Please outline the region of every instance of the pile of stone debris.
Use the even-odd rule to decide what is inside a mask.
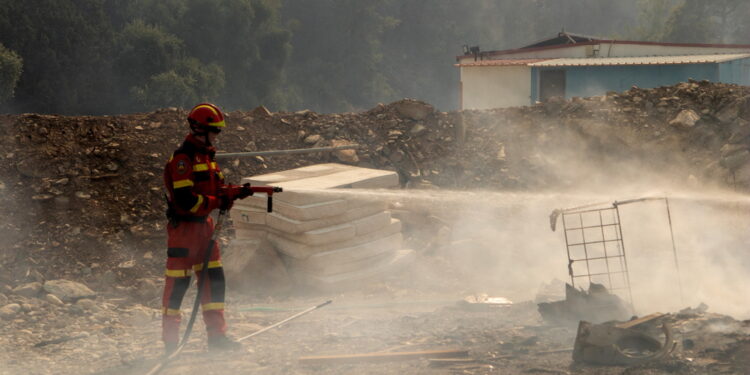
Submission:
[[[362,145],[357,151],[228,159],[221,164],[231,182],[243,177],[331,161],[397,171],[404,188],[432,188],[518,190],[576,189],[582,181],[603,180],[617,184],[610,171],[621,173],[623,181],[633,181],[625,166],[647,166],[675,182],[730,185],[742,190],[750,186],[750,124],[750,89],[733,85],[692,82],[649,90],[635,89],[593,98],[551,101],[528,107],[481,111],[439,112],[427,103],[406,99],[358,113],[320,114],[309,111],[271,113],[263,107],[228,114],[229,127],[220,140],[220,152],[271,150],[350,144]],[[161,174],[164,163],[186,132],[184,110],[169,108],[149,113],[94,117],[73,117],[29,114],[0,116],[1,133],[0,200],[13,218],[0,224],[0,266],[10,271],[0,274],[0,283],[14,286],[20,283],[64,277],[93,282],[106,273],[125,285],[141,274],[160,274],[163,243],[164,199]]]

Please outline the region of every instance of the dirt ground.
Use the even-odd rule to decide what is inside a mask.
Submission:
[[[356,143],[364,146],[355,152],[227,159],[220,162],[229,180],[324,162],[335,162],[397,171],[403,186],[390,205],[403,221],[406,244],[418,253],[410,267],[347,290],[319,291],[259,272],[252,290],[229,289],[227,309],[231,335],[238,338],[329,299],[334,303],[244,342],[244,352],[232,354],[206,353],[202,322],[198,322],[185,354],[164,370],[163,374],[286,373],[346,374],[353,373],[580,374],[750,374],[750,323],[716,312],[679,311],[692,303],[665,312],[676,333],[678,349],[668,360],[631,367],[575,364],[570,357],[577,325],[556,326],[542,321],[534,300],[540,285],[566,275],[566,260],[559,237],[551,237],[547,215],[561,199],[538,200],[537,195],[567,194],[593,198],[619,199],[626,192],[664,191],[677,186],[728,200],[733,210],[744,209],[750,181],[750,92],[746,87],[696,82],[648,90],[636,88],[599,97],[556,100],[535,106],[485,111],[440,112],[425,103],[406,99],[357,113],[319,114],[311,112],[271,113],[262,108],[228,114],[229,129],[220,136],[219,152],[289,149]],[[184,109],[168,108],[149,113],[95,117],[69,117],[31,114],[1,115],[0,200],[9,214],[0,228],[0,374],[145,374],[161,357],[159,304],[164,263],[164,202],[161,175],[165,160],[186,134]],[[298,359],[305,356],[448,349],[467,350],[469,361],[440,366],[426,358],[405,361],[310,365]],[[724,273],[724,281],[744,282],[734,276],[750,272],[745,237],[732,233],[729,239],[720,232],[702,245],[716,255],[717,266],[737,271]],[[91,289],[68,299],[54,297],[44,286],[55,280],[75,281]],[[511,299],[513,306],[476,308],[460,301],[479,292]],[[726,283],[715,297],[747,312],[747,294]],[[684,238],[701,237],[700,223],[678,230]],[[494,211],[459,213],[461,208],[499,205],[502,215]],[[732,216],[724,227],[745,225],[747,216]],[[714,215],[706,210],[682,214],[694,218]],[[480,229],[470,217],[479,217],[489,227]],[[189,313],[191,293],[184,300],[183,313]],[[231,229],[222,240],[226,246],[232,241]],[[526,268],[532,261],[549,267]]]
[[[236,290],[229,294],[227,315],[231,334],[237,339],[330,299],[332,303],[279,327],[243,341],[243,351],[229,353],[213,353],[206,350],[203,326],[199,319],[185,352],[160,373],[167,374],[218,374],[251,373],[286,374],[420,374],[425,373],[452,374],[746,374],[750,368],[747,355],[750,348],[750,321],[740,322],[723,315],[688,311],[664,318],[674,327],[678,348],[669,359],[631,367],[590,365],[571,362],[571,353],[576,334],[576,324],[550,325],[541,320],[533,301],[519,301],[510,306],[476,306],[461,302],[466,291],[438,279],[410,278],[408,274],[401,273],[361,290],[332,294],[310,292],[251,298]],[[3,324],[0,344],[7,349],[0,356],[3,374],[145,374],[161,361],[160,322],[157,309],[135,304],[113,293],[98,296],[93,307],[81,307],[81,303],[50,309],[49,314],[37,314]],[[396,361],[361,361],[308,364],[301,357],[381,352],[411,352],[431,350],[468,350],[468,362],[438,366],[426,358]],[[441,287],[441,293],[425,293],[412,286],[432,282]],[[74,337],[69,341],[36,347],[32,344],[63,337]],[[415,263],[424,266],[431,260],[423,259]]]

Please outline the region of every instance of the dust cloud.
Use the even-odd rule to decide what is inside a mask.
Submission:
[[[550,227],[550,215],[554,209],[575,207],[595,203],[605,203],[597,207],[611,207],[612,202],[645,197],[668,197],[674,240],[674,248],[664,199],[619,205],[623,239],[635,313],[640,315],[656,311],[673,312],[705,302],[712,311],[743,318],[750,316],[750,309],[744,302],[748,296],[743,286],[750,284],[750,258],[745,247],[750,239],[746,229],[750,223],[750,198],[731,192],[664,191],[657,193],[645,190],[638,194],[632,186],[620,193],[573,193],[422,190],[399,191],[385,190],[337,189],[314,193],[339,195],[347,199],[386,200],[397,210],[419,212],[440,224],[433,234],[433,241],[410,243],[419,251],[432,251],[439,258],[444,258],[449,271],[421,269],[425,280],[433,280],[436,275],[454,275],[452,293],[485,293],[521,301],[534,299],[541,285],[557,279],[570,282],[565,238],[559,222],[554,233]],[[621,297],[626,300],[631,299],[626,290],[619,290]],[[407,243],[416,236],[405,229]],[[588,283],[577,278],[577,286],[586,288]]]

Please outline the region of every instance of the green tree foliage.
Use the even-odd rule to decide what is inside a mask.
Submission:
[[[136,101],[141,105],[149,110],[165,106],[175,106],[187,108],[192,106],[199,102],[210,101],[217,97],[224,87],[224,75],[222,69],[216,64],[204,65],[194,58],[188,58],[181,61],[171,70],[151,76],[144,85],[132,87],[130,91]]]
[[[637,0],[199,0],[0,0],[0,43],[9,50],[0,49],[0,100],[8,100],[7,107],[18,111],[90,114],[142,111],[162,106],[190,106],[201,100],[213,101],[227,109],[246,109],[263,104],[275,110],[311,109],[325,113],[368,109],[379,103],[409,97],[424,100],[446,110],[457,108],[459,89],[459,70],[453,66],[464,45],[479,45],[482,51],[515,48],[556,35],[560,30],[599,37],[673,42],[750,43],[750,23],[743,17],[750,12],[748,0]]]
[[[379,101],[394,100],[397,96],[389,82],[382,66],[383,60],[382,40],[385,32],[395,26],[395,20],[381,12],[391,0],[375,0],[363,2],[356,0],[300,0],[285,2],[283,10],[288,22],[294,25],[292,42],[294,49],[288,72],[291,81],[297,84],[302,103],[316,111],[333,112],[370,108]]]
[[[665,21],[676,6],[676,0],[638,0],[639,13],[637,25],[628,29],[625,35],[627,39],[649,41],[660,41],[664,37],[665,29]]]
[[[225,107],[230,109],[247,108],[261,104],[270,105],[277,108],[286,106],[280,93],[283,83],[283,72],[291,48],[289,44],[290,33],[279,26],[278,3],[274,1],[258,0],[186,0],[186,9],[179,22],[175,33],[183,40],[190,55],[205,63],[214,63],[223,68],[227,85],[217,99]]]
[[[717,42],[720,38],[717,22],[713,17],[714,3],[701,0],[685,0],[682,4],[678,5],[672,12],[667,22],[662,40],[671,42],[694,43],[712,43]]]
[[[22,1],[3,1],[0,7],[0,42],[20,55],[24,62],[24,70],[18,85],[13,103],[15,107],[23,111],[36,111],[66,113],[105,113],[111,104],[109,73],[113,31],[100,0],[26,0]]]
[[[23,65],[22,60],[16,53],[6,48],[0,43],[0,104],[4,103],[14,95],[14,91],[21,74]]]

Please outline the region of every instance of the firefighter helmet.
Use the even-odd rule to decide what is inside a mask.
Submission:
[[[192,129],[199,131],[218,131],[225,126],[224,116],[221,110],[215,105],[208,103],[202,103],[195,106],[190,112],[188,116],[188,121]]]

